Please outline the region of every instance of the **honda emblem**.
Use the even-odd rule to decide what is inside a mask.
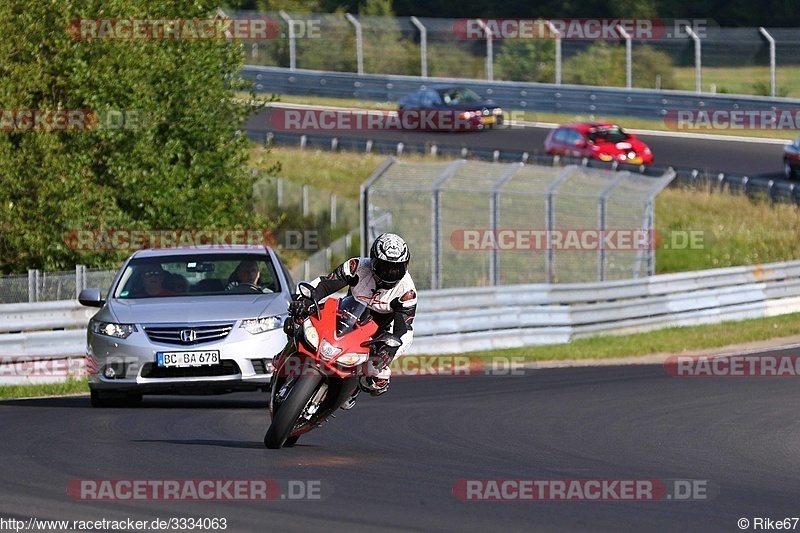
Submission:
[[[187,329],[185,330],[181,330],[180,334],[180,338],[182,342],[187,343],[191,343],[196,341],[197,337],[196,331],[192,329]]]

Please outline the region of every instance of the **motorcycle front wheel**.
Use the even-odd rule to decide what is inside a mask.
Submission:
[[[319,375],[312,375],[306,373],[296,378],[288,395],[275,412],[271,424],[264,437],[264,443],[267,448],[274,449],[280,449],[287,441],[298,420],[314,394],[323,378]]]

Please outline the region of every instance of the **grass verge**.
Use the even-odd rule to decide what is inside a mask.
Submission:
[[[584,360],[642,356],[657,354],[685,354],[689,352],[714,348],[731,347],[751,342],[793,337],[800,334],[800,313],[771,317],[706,325],[669,328],[643,333],[627,335],[607,335],[578,339],[566,344],[487,351],[473,352],[468,355],[487,358],[496,357],[521,357],[529,361]]]
[[[67,381],[58,383],[16,385],[4,385],[0,386],[0,400],[15,399],[33,397],[58,396],[89,393],[88,383],[88,379],[71,379]]]

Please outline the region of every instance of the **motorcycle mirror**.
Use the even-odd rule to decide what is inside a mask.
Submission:
[[[383,340],[386,345],[393,348],[398,347],[402,345],[402,341],[400,339],[393,335],[391,335],[384,339]]]
[[[300,282],[297,287],[299,294],[306,298],[311,299],[313,292],[313,288],[309,283]]]

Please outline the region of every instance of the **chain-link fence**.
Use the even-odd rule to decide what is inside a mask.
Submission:
[[[627,86],[629,77],[632,87],[727,93],[790,96],[800,96],[800,31],[795,28],[723,28],[710,19],[567,19],[561,20],[475,19],[357,16],[342,14],[240,12],[234,17],[269,17],[281,28],[276,38],[245,42],[247,64],[330,71],[449,78],[461,78],[609,86]],[[482,22],[493,37],[488,40],[486,30],[475,31]]]
[[[332,192],[279,177],[263,177],[254,185],[254,194],[257,211],[269,215],[292,213],[304,217],[316,217],[321,223],[325,223],[331,228],[341,227],[348,230],[359,227],[359,206],[357,201],[349,198],[339,196]],[[291,220],[299,227],[294,229],[300,229],[300,220]]]
[[[320,276],[326,275],[331,272],[334,268],[349,258],[359,256],[360,231],[356,230],[345,235],[334,241],[327,247],[313,254],[303,261],[297,264],[290,272],[295,282],[304,281],[310,281]]]
[[[87,269],[85,265],[77,265],[74,271],[46,272],[34,269],[29,270],[27,275],[14,275],[0,276],[0,303],[27,303],[75,299],[83,288],[98,287],[105,294],[110,288],[118,271],[97,269]]]
[[[546,167],[533,165],[489,163],[461,160],[450,163],[405,163],[392,158],[371,177],[364,187],[363,204],[366,216],[362,249],[378,235],[386,231],[398,233],[408,241],[412,252],[411,272],[419,289],[430,289],[530,283],[584,282],[634,278],[653,274],[655,270],[654,196],[674,178],[674,171],[657,178],[626,172],[615,172],[578,166]]]

